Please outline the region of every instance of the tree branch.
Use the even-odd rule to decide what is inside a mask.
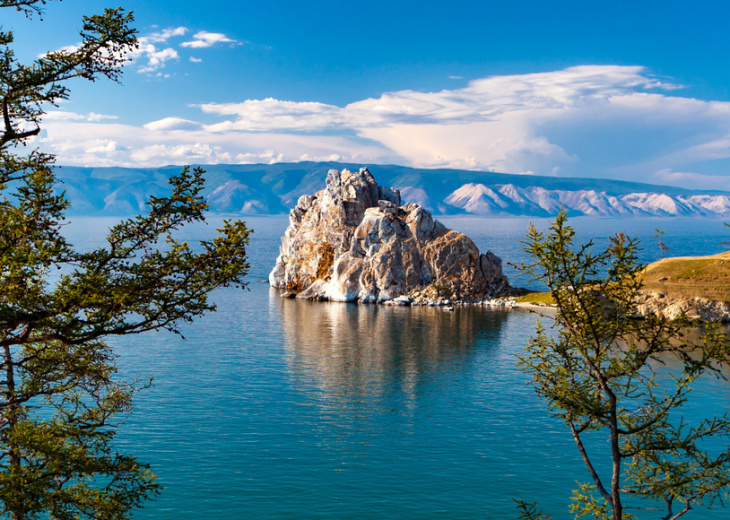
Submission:
[[[597,488],[603,497],[607,500],[609,504],[613,505],[613,497],[604,487],[600,478],[591,462],[580,437],[571,421],[569,424],[574,439],[585,464]]]

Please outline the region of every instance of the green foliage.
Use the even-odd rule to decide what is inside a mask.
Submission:
[[[628,519],[627,504],[647,506],[653,518],[671,520],[681,517],[694,507],[726,498],[730,479],[730,451],[706,449],[714,443],[726,447],[730,434],[730,419],[727,414],[688,424],[680,413],[694,382],[703,375],[726,377],[721,370],[730,360],[730,340],[712,325],[708,326],[700,342],[692,342],[688,320],[669,322],[651,316],[643,320],[632,319],[636,299],[642,288],[640,273],[643,267],[637,260],[637,241],[622,234],[614,235],[605,251],[596,251],[592,243],[574,247],[575,232],[567,223],[566,213],[559,213],[546,235],[530,226],[524,250],[532,256],[532,262],[522,264],[522,270],[548,286],[559,310],[551,333],[540,324],[518,366],[531,375],[535,391],[547,401],[549,409],[568,426],[593,481],[574,491],[572,511],[577,518]],[[610,458],[599,465],[584,442],[586,433],[604,435],[610,446]],[[610,467],[610,475],[600,475],[599,467]]]
[[[514,501],[517,503],[517,507],[520,512],[519,520],[551,520],[551,517],[538,510],[536,502],[531,503],[525,502],[522,498]]]
[[[575,519],[587,518],[602,519],[608,520],[612,517],[609,501],[599,493],[597,493],[597,487],[593,485],[578,483],[579,488],[573,491],[571,499],[573,502],[570,507],[570,512],[575,513]],[[634,519],[635,517],[623,511],[622,518],[626,520]]]
[[[56,190],[52,156],[33,151],[21,156],[16,151],[38,132],[44,105],[66,98],[69,92],[63,83],[74,77],[118,79],[125,52],[136,45],[131,13],[118,8],[85,19],[78,50],[52,52],[26,67],[16,62],[11,47],[13,34],[0,31],[0,100],[4,121],[0,146],[0,517],[21,520],[40,518],[69,519],[123,519],[160,489],[148,467],[133,457],[115,452],[112,443],[120,417],[131,409],[133,394],[147,384],[125,383],[116,376],[115,356],[107,338],[163,329],[179,333],[178,326],[214,309],[206,295],[218,287],[243,286],[248,267],[245,254],[249,231],[243,222],[226,222],[215,240],[202,242],[194,249],[173,235],[186,224],[204,220],[203,171],[186,169],[170,179],[170,196],[150,199],[148,214],[126,220],[111,228],[104,246],[90,252],[77,252],[60,233],[68,203]],[[20,9],[28,14],[39,13],[44,1],[4,0],[0,6]]]

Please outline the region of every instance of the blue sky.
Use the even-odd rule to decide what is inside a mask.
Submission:
[[[613,178],[707,189],[730,189],[730,46],[725,27],[730,8],[725,2],[535,2],[513,1],[387,2],[376,0],[358,3],[326,1],[208,2],[129,0],[122,4],[135,12],[142,46],[126,69],[122,86],[102,81],[91,84],[75,81],[70,101],[50,111],[35,145],[57,154],[59,164],[145,166],[172,164],[336,160],[365,164],[392,163],[422,167],[452,167],[512,173]],[[4,11],[2,26],[15,32],[17,53],[25,59],[76,43],[82,15],[102,11],[105,1],[51,2],[42,22]]]

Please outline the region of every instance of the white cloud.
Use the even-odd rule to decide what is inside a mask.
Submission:
[[[95,122],[105,120],[111,120],[118,119],[118,116],[112,115],[99,114],[92,112],[85,114],[80,114],[68,111],[53,110],[46,113],[43,118],[47,121],[52,120],[57,121],[61,120],[74,121],[88,121]]]
[[[215,162],[230,162],[230,154],[224,152],[222,146],[212,146],[209,144],[197,142],[190,144],[179,144],[173,145],[157,144],[143,147],[132,151],[129,157],[135,161],[146,163],[151,159],[164,157],[171,162],[178,163],[185,163],[198,162],[209,163],[211,158],[215,157]]]
[[[227,129],[250,130],[314,130],[348,128],[383,128],[398,124],[461,124],[492,121],[505,114],[523,113],[534,110],[542,111],[561,110],[584,105],[605,103],[614,96],[637,89],[663,88],[663,84],[642,75],[642,67],[583,66],[550,73],[500,76],[471,81],[466,88],[427,93],[409,90],[384,94],[378,99],[371,98],[352,103],[342,108],[317,102],[295,102],[272,99],[249,100],[239,103],[218,104],[212,103],[199,105],[204,112],[238,117]]]
[[[179,59],[179,56],[176,50],[172,48],[168,48],[158,51],[153,48],[146,52],[145,56],[147,59],[147,65],[139,67],[138,72],[141,73],[146,73],[155,71],[160,68],[165,66],[165,63],[170,60]]]
[[[239,44],[237,41],[229,38],[224,33],[215,33],[204,31],[199,31],[193,35],[193,40],[181,43],[181,47],[196,48],[205,48],[214,46],[214,45],[222,43]]]
[[[153,32],[137,38],[137,47],[129,49],[126,53],[126,57],[130,60],[127,64],[135,64],[139,65],[138,72],[146,73],[154,71],[164,66],[167,61],[180,58],[174,48],[167,47],[159,51],[156,44],[167,43],[171,38],[184,36],[189,30],[186,27],[180,26],[175,28],[167,28],[161,31]],[[74,52],[78,50],[81,44],[64,46],[56,51]]]
[[[285,159],[284,154],[276,152],[272,150],[265,150],[265,151],[254,153],[250,152],[237,154],[234,161],[239,164],[273,164],[279,162],[283,162]]]
[[[154,72],[161,68],[165,67],[166,63],[170,61],[179,59],[179,55],[175,49],[169,46],[159,49],[157,44],[167,44],[170,39],[183,36],[190,30],[182,26],[174,28],[167,28],[161,31],[151,33],[138,37],[138,47],[130,51],[127,55],[132,61],[132,63],[138,65],[137,71],[140,73],[149,73]]]
[[[149,34],[138,39],[142,41],[152,43],[158,43],[167,42],[170,38],[185,35],[189,29],[183,26],[181,26],[174,28],[167,28],[162,31],[154,33]]]
[[[237,116],[236,120],[207,126],[208,131],[218,132],[234,130],[255,131],[282,130],[301,130],[308,131],[350,127],[352,123],[345,112],[338,107],[316,102],[298,102],[282,101],[271,98],[261,100],[248,100],[241,103],[217,104],[203,104],[198,106],[205,113],[227,116]]]
[[[53,51],[51,52],[69,52],[69,53],[78,51],[80,47],[80,44],[73,44],[75,45],[70,45],[64,46]],[[41,54],[37,56],[40,58],[45,57],[46,53]]]
[[[727,138],[730,132],[730,104],[669,96],[675,86],[648,76],[642,67],[584,66],[546,73],[490,77],[470,82],[466,88],[434,92],[400,91],[356,102],[341,108],[329,105],[268,100],[200,107],[206,112],[237,117],[208,127],[210,131],[256,130],[320,131],[350,129],[359,136],[379,143],[418,166],[472,168],[516,173],[530,171],[540,174],[616,177],[628,180],[647,179],[660,169],[730,156]]]
[[[138,73],[152,73],[165,66],[168,61],[180,59],[178,51],[168,43],[171,39],[183,36],[189,32],[188,28],[181,26],[174,28],[168,28],[161,31],[151,33],[138,38],[138,48],[132,51],[128,56],[139,64]],[[188,48],[205,48],[224,43],[235,45],[240,43],[221,33],[215,33],[204,31],[199,31],[193,35],[193,40],[181,42],[178,46]],[[202,59],[190,56],[189,61],[195,63],[202,62]],[[159,44],[169,45],[162,49],[158,49]]]
[[[201,128],[201,124],[190,120],[174,117],[169,117],[156,121],[150,122],[144,125],[144,128],[154,131],[188,130],[196,130]]]
[[[190,31],[187,27],[179,26],[164,29],[146,34],[137,38],[138,46],[127,50],[126,57],[130,60],[127,64],[137,65],[137,72],[145,74],[153,73],[164,67],[170,60],[176,60],[180,58],[178,51],[170,44],[170,40],[184,36]],[[191,48],[205,48],[220,44],[240,45],[241,43],[228,37],[224,34],[204,31],[199,31],[193,35],[193,40],[178,43],[180,47]],[[57,51],[73,52],[79,49],[80,43],[63,47]],[[202,59],[190,56],[189,61],[195,63],[201,63]]]
[[[346,160],[338,154],[333,154],[318,156],[313,156],[307,153],[306,153],[298,158],[298,161],[323,162],[336,162]]]
[[[433,167],[452,167],[514,172],[548,173],[580,161],[576,154],[537,131],[539,126],[591,107],[607,107],[615,96],[640,96],[652,89],[664,89],[666,85],[645,75],[642,67],[584,66],[547,73],[490,77],[469,82],[466,88],[427,93],[410,90],[388,93],[341,107],[315,102],[295,102],[272,99],[250,100],[238,103],[200,105],[202,112],[224,116],[225,120],[205,127],[209,132],[264,131],[320,132],[351,130],[361,137],[378,143],[407,159],[410,164]]]
[[[730,185],[730,103],[678,97],[675,85],[657,80],[641,67],[581,66],[552,72],[491,77],[470,81],[466,87],[432,92],[404,90],[354,102],[342,107],[315,101],[299,102],[269,98],[231,103],[210,103],[195,105],[204,114],[220,119],[209,125],[173,116],[150,122],[142,128],[115,124],[92,124],[87,116],[55,116],[46,123],[48,139],[44,146],[63,153],[60,163],[78,164],[98,155],[100,163],[112,159],[123,165],[154,165],[186,162],[237,162],[318,160],[338,156],[342,161],[367,163],[390,162],[414,166],[467,168],[530,174],[599,177],[720,189]],[[114,150],[97,150],[94,139],[109,139],[118,143]],[[77,137],[85,145],[77,149],[67,143]]]
[[[91,154],[108,154],[115,151],[117,146],[117,142],[111,139],[98,139],[93,141],[87,142],[86,153]]]
[[[138,167],[196,163],[207,164],[226,163],[295,162],[307,154],[312,158],[339,156],[343,161],[364,162],[403,162],[389,151],[376,143],[368,143],[353,137],[341,136],[312,136],[275,133],[245,133],[233,132],[221,134],[200,130],[179,131],[183,118],[167,118],[140,127],[115,123],[106,124],[64,120],[46,121],[43,126],[46,137],[36,139],[36,144],[41,145],[44,150],[58,155],[59,164]],[[116,142],[114,150],[104,149],[103,145],[108,140]]]
[[[691,172],[685,172],[673,171],[670,169],[664,169],[655,172],[651,180],[657,184],[662,184],[686,186],[694,187],[700,189],[709,189],[725,191],[730,191],[730,177],[726,176],[708,175]]]

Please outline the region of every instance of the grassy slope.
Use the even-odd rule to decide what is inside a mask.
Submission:
[[[725,301],[730,302],[730,251],[721,254],[709,256],[667,258],[648,265],[644,271],[644,288],[677,297],[690,299],[700,297],[715,301]],[[554,303],[549,293],[543,292],[530,292],[517,298],[517,302],[538,304],[543,303],[549,304]]]
[[[516,300],[519,303],[525,303],[537,305],[543,304],[548,305],[554,305],[554,301],[550,293],[546,292],[529,292],[525,294],[517,297]]]
[[[717,301],[730,301],[730,252],[711,256],[667,258],[651,264],[646,269],[644,273],[645,288],[666,293],[673,296],[688,298],[701,297]]]

